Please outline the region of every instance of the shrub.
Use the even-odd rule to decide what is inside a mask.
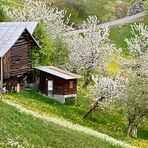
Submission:
[[[117,18],[122,18],[126,16],[127,14],[128,8],[127,4],[121,3],[119,5],[118,3],[115,7],[115,14]]]
[[[65,104],[68,105],[75,105],[76,103],[76,99],[73,97],[69,97],[71,98],[66,98],[65,100]]]
[[[8,21],[8,17],[7,16],[3,10],[4,9],[0,6],[0,22]],[[0,3],[1,6],[3,4]]]

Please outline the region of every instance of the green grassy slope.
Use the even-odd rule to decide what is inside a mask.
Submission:
[[[83,105],[79,103],[79,106],[68,106],[61,104],[58,103],[35,92],[25,92],[23,93],[18,93],[20,94],[12,93],[6,94],[5,97],[6,98],[14,102],[34,111],[36,111],[49,116],[56,116],[72,121],[73,123],[77,123],[91,128],[96,130],[107,134],[121,140],[125,140],[130,143],[134,145],[140,146],[144,148],[148,145],[148,135],[147,137],[148,127],[146,126],[148,123],[148,121],[143,122],[139,129],[138,140],[132,139],[128,139],[124,137],[124,131],[125,133],[127,127],[127,123],[126,121],[121,114],[113,112],[100,112],[102,113],[97,112],[93,113],[90,117],[85,120],[82,118],[86,110],[86,108],[81,106]]]
[[[128,55],[128,53],[127,46],[125,42],[125,38],[130,38],[131,36],[131,31],[130,33],[131,29],[131,25],[134,24],[134,23],[130,24],[129,24],[117,26],[111,28],[110,37],[110,38],[116,45],[118,47],[122,48],[124,52],[124,54]],[[136,22],[135,23],[143,23],[147,25],[148,25],[148,15],[138,21]]]
[[[16,6],[17,7],[21,6],[23,1],[21,0],[0,0],[2,4],[10,7]]]
[[[41,120],[31,117],[33,116],[23,114],[17,111],[16,109],[1,102],[0,103],[0,147],[23,147],[27,148],[34,147],[42,147],[47,148],[45,147],[50,147],[55,148],[53,147],[60,148],[62,147],[67,148],[72,148],[76,147],[83,148],[98,148],[96,147],[103,148],[115,148],[120,146],[113,146],[110,144],[106,142],[100,140],[92,136],[87,135],[80,132],[71,130],[57,125],[49,122],[44,122]]]

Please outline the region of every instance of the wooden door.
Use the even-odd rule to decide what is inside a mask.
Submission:
[[[53,96],[53,81],[52,80],[48,80],[48,96]]]

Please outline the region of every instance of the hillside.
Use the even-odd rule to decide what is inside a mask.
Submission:
[[[125,38],[130,38],[131,36],[131,31],[130,33],[131,29],[131,25],[135,24],[133,23],[131,23],[129,24],[117,26],[112,27],[111,30],[110,35],[110,39],[115,43],[117,47],[119,47],[123,49],[125,55],[128,55],[127,44],[125,42]],[[135,23],[143,23],[147,25],[148,25],[148,15],[146,16],[143,18],[142,18],[138,21]]]
[[[119,145],[127,148],[133,146],[147,148],[148,144],[148,59],[148,16],[146,11],[127,18],[127,10],[130,4],[135,2],[136,0],[42,0],[38,1],[32,0],[0,0],[0,52],[1,72],[0,93],[3,97],[0,101],[0,147],[28,147],[43,148],[49,147],[58,148],[65,147],[69,148],[73,147],[92,148],[113,148]],[[148,0],[146,0],[144,9],[148,11]],[[42,1],[48,2],[43,4]],[[105,23],[110,26],[103,25]],[[124,25],[125,21],[128,24]],[[49,2],[51,5],[46,4]],[[24,7],[22,7],[25,1]],[[91,17],[90,15],[96,15]],[[116,20],[112,22],[109,21]]]
[[[88,16],[92,15],[96,15],[101,23],[102,23],[118,19],[122,18],[126,16],[127,16],[127,12],[130,5],[134,3],[137,0],[70,0],[72,1],[66,0],[46,0],[46,2],[50,2],[51,4],[56,6],[60,9],[65,9],[67,12],[67,17],[70,13],[71,15],[71,22],[74,22],[75,26],[76,26],[86,20]],[[145,1],[145,10],[148,10],[148,1]]]
[[[110,21],[125,17],[126,16],[127,16],[128,7],[136,1],[136,0],[96,0],[74,0],[68,1],[70,0],[42,0],[50,3],[54,6],[56,6],[60,9],[64,9],[67,11],[67,15],[68,17],[70,13],[71,15],[71,19],[70,17],[71,22],[74,22],[75,26],[82,23],[83,21],[87,19],[87,17],[91,15],[95,15],[99,18],[100,22],[101,23]],[[14,6],[22,6],[20,5],[24,2],[21,0],[8,0],[4,1],[4,4]],[[148,10],[148,3],[146,0],[145,5],[145,10]]]
[[[26,92],[17,94],[13,93],[9,93],[4,96],[4,98],[5,98],[31,110],[36,111],[44,115],[53,116],[66,119],[67,120],[71,121],[76,124],[76,123],[81,125],[86,126],[98,131],[109,135],[120,140],[126,141],[131,144],[134,145],[144,148],[148,145],[147,137],[148,127],[146,126],[148,122],[147,120],[144,121],[140,127],[139,132],[139,136],[137,140],[136,139],[126,138],[123,136],[125,131],[126,131],[126,126],[127,122],[125,118],[123,118],[122,114],[114,112],[114,110],[112,111],[101,112],[101,114],[98,114],[99,111],[94,112],[89,118],[84,120],[82,117],[86,111],[87,107],[86,103],[83,99],[84,92],[79,92],[78,102],[78,106],[70,106],[61,104],[55,101],[41,95],[35,92]]]
[[[84,4],[84,1],[82,0],[80,1],[82,2],[74,1],[72,0],[71,3],[72,3],[69,7],[69,4],[67,0],[49,0],[45,1],[48,2],[52,4],[53,6],[57,6],[60,9],[65,9],[67,12],[67,17],[70,13],[71,15],[70,19],[72,23],[73,21],[76,27],[86,20],[89,15],[96,15],[100,21],[100,23],[104,23],[109,21],[114,20],[125,17],[127,14],[127,8],[130,4],[134,3],[134,0],[102,0],[98,0],[86,1],[86,2],[90,4]],[[133,23],[131,24],[123,25],[112,27],[111,30],[110,37],[113,42],[119,47],[123,48],[125,52],[125,54],[129,54],[128,53],[126,48],[127,46],[125,42],[124,39],[127,38],[131,37],[130,29],[130,25],[134,24]],[[7,1],[3,1],[3,4],[10,6],[21,7],[23,2],[21,1],[23,0],[5,0]],[[138,21],[137,23],[143,23],[148,24],[148,15]],[[148,10],[148,1],[145,1],[145,10]],[[122,9],[122,3],[125,8],[126,8],[125,11],[121,12],[119,11],[120,10]],[[78,9],[77,7],[78,5]],[[118,8],[119,6],[119,10]]]
[[[60,147],[69,148],[75,147],[84,148],[91,148],[89,147],[95,148],[99,147],[100,148],[105,148],[103,147],[110,148],[115,148],[120,146],[112,146],[112,145],[108,143],[98,139],[92,136],[87,135],[83,133],[74,131],[60,126],[53,123],[42,121],[43,120],[33,118],[32,116],[21,113],[14,108],[1,102],[0,103],[0,120],[1,118],[0,122],[0,147],[23,147],[27,148],[32,147],[51,147],[62,148]]]

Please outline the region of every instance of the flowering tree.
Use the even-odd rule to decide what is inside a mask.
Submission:
[[[58,8],[54,7],[51,6],[51,5],[41,1],[27,0],[25,0],[23,6],[18,8],[19,7],[15,8],[17,7],[10,8],[6,6],[5,8],[4,6],[4,10],[8,16],[13,20],[11,21],[38,21],[43,20],[46,24],[49,31],[53,37],[58,36],[62,33],[73,29],[72,26],[69,26],[69,18],[67,18],[67,21],[64,21],[66,12],[65,10],[58,10]]]
[[[115,79],[114,79],[107,77],[103,77],[93,76],[92,78],[94,82],[94,86],[90,92],[88,96],[94,100],[94,102],[91,106],[89,110],[85,113],[84,118],[84,119],[89,116],[92,112],[93,111],[98,107],[105,103],[110,103],[114,101],[115,100],[119,100],[126,97],[126,92],[128,84],[128,79],[121,77],[118,73]]]
[[[59,67],[60,66],[61,68],[61,63],[63,66],[63,64],[68,58],[67,53],[68,55],[68,50],[64,44],[61,39],[62,37],[62,33],[73,29],[72,26],[73,25],[69,26],[69,18],[66,19],[65,14],[66,16],[66,11],[64,10],[60,10],[56,7],[54,7],[49,4],[39,0],[25,0],[22,6],[20,7],[14,7],[9,8],[8,6],[4,7],[3,8],[6,13],[11,19],[13,21],[38,21],[39,23],[34,34],[34,35],[36,39],[39,43],[41,47],[42,48],[38,51],[32,52],[32,57],[34,66],[35,65],[54,65]],[[55,59],[53,58],[59,55],[60,53],[60,59],[59,57]]]
[[[118,101],[120,106],[122,105],[122,109],[123,109],[127,116],[128,124],[127,136],[131,136],[137,139],[137,135],[138,127],[139,126],[141,121],[144,117],[148,117],[148,28],[146,25],[142,24],[136,25],[138,24],[134,24],[133,26],[132,24],[132,38],[128,39],[125,40],[128,46],[128,48],[130,52],[130,57],[127,59],[122,60],[120,63],[122,67],[122,73],[120,71],[120,75],[122,74],[122,78],[121,76],[117,75],[118,76],[113,79],[104,77],[100,78],[97,76],[98,77],[93,77],[94,85],[93,90],[90,92],[89,97],[93,98],[94,102],[90,108],[86,113],[84,116],[85,119],[95,108],[99,106],[104,105],[104,103],[109,103],[114,101]],[[127,76],[128,80],[125,78]]]
[[[128,127],[127,136],[131,136],[137,138],[137,135],[138,127],[142,119],[148,115],[148,26],[147,26],[143,24],[136,25],[138,24],[134,24],[133,26],[132,24],[132,29],[131,34],[132,32],[132,38],[126,40],[127,45],[131,55],[131,60],[127,62],[126,63],[124,68],[130,77],[129,79],[130,83],[128,90],[127,99],[124,103],[125,112],[127,113],[128,125]]]
[[[96,17],[89,17],[87,21],[83,23],[82,27],[88,29],[89,27],[90,31],[88,32],[86,32],[82,34],[77,35],[73,35],[72,37],[67,39],[67,42],[69,46],[70,50],[69,59],[70,57],[70,62],[72,66],[74,69],[83,71],[85,76],[85,82],[84,87],[86,87],[90,81],[91,80],[91,76],[94,70],[97,68],[102,71],[110,58],[111,58],[114,51],[118,51],[117,50],[114,44],[111,44],[109,37],[109,27],[105,26],[96,31],[96,27],[99,21],[98,21]]]

